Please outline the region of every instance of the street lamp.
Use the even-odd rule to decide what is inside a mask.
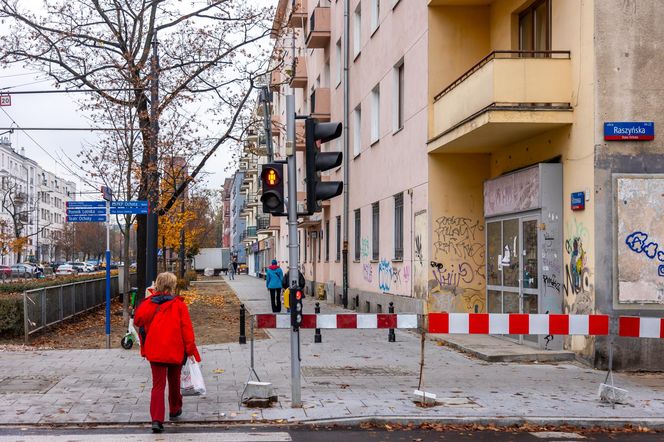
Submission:
[[[39,239],[40,235],[39,226],[39,222],[41,214],[40,211],[40,200],[43,194],[49,194],[55,192],[54,190],[50,190],[42,191],[38,190],[37,192],[36,219],[36,248],[35,255],[36,263],[39,264],[40,262],[40,248]],[[46,184],[46,180],[41,184]]]

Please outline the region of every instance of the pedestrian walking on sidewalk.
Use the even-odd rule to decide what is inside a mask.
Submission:
[[[234,280],[235,278],[235,266],[231,264],[228,269],[227,273],[229,277],[229,280]]]
[[[271,265],[267,268],[266,275],[266,287],[268,288],[270,296],[272,309],[273,313],[281,313],[281,294],[283,275],[283,271],[277,264],[277,260],[272,260]]]
[[[177,279],[173,273],[165,272],[157,276],[154,286],[154,294],[140,304],[135,314],[134,323],[139,330],[141,341],[141,355],[149,361],[151,366],[153,385],[151,395],[150,410],[153,432],[162,433],[165,414],[164,394],[167,380],[168,384],[169,415],[172,420],[182,414],[182,397],[180,383],[182,367],[188,358],[193,358],[200,363],[201,359],[195,343],[194,332],[188,309],[181,296],[175,294]]]

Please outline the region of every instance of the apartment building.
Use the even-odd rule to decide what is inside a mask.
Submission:
[[[76,185],[44,169],[35,161],[25,156],[25,150],[22,148],[18,151],[13,148],[8,138],[2,138],[0,142],[0,217],[4,222],[5,235],[13,239],[16,224],[22,236],[27,237],[27,242],[21,253],[23,260],[33,260],[43,262],[57,261],[63,257],[57,246],[66,218],[66,202],[75,199]],[[17,250],[7,250],[0,258],[2,265],[11,265],[17,261]]]
[[[658,243],[664,236],[662,228],[664,177],[663,149],[652,128],[663,125],[661,75],[664,57],[658,47],[663,38],[661,1],[497,0],[493,1],[429,0],[428,5],[429,193],[430,227],[429,309],[465,312],[602,314],[660,316],[664,313],[664,282]],[[660,341],[616,339],[613,367],[655,369],[661,366],[664,347]],[[605,366],[609,352],[606,338],[519,336],[514,340],[542,347],[571,349],[592,364]]]
[[[343,250],[346,243],[349,305],[364,311],[386,311],[391,301],[402,311],[421,311],[426,293],[426,271],[415,275],[416,263],[424,260],[421,250],[422,239],[427,237],[427,90],[425,78],[427,67],[427,8],[425,2],[357,0],[350,2],[351,20],[349,39],[348,93],[349,123],[346,127],[348,146],[344,161],[348,163],[349,175],[344,177],[343,166],[326,174],[324,179],[347,181],[348,207],[344,207],[343,195],[323,203],[323,212],[303,220],[299,230],[300,256],[309,290],[338,302],[343,289]],[[274,127],[285,128],[285,96],[294,93],[297,114],[311,116],[323,121],[344,121],[343,55],[344,51],[343,20],[343,1],[282,1],[278,3],[274,24],[275,46],[284,65],[272,74]],[[282,220],[278,253],[284,263],[287,256],[287,228]],[[284,158],[285,130],[275,131],[276,152]],[[322,145],[323,152],[343,150],[344,137]],[[303,191],[303,157],[298,153],[298,190]],[[303,125],[297,124],[298,150],[303,149]]]

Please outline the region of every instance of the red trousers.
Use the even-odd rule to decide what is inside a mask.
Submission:
[[[153,385],[151,393],[150,412],[152,421],[164,422],[165,414],[165,409],[164,396],[167,378],[168,380],[169,392],[168,396],[169,404],[169,414],[176,414],[182,407],[182,398],[180,386],[181,369],[181,365],[177,364],[176,365],[155,363],[151,363]]]

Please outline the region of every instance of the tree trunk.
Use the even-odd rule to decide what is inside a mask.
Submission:
[[[124,294],[123,299],[123,320],[126,326],[129,322],[129,303],[130,281],[130,270],[131,261],[129,257],[130,235],[131,225],[129,221],[130,216],[127,216],[124,228],[124,240],[122,253],[124,258],[124,265],[125,273],[124,286],[122,289]]]

